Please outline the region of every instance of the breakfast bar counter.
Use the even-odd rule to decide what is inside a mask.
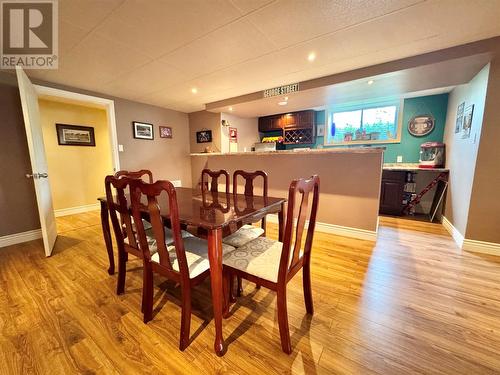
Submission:
[[[375,241],[378,227],[378,216],[384,147],[352,147],[346,148],[312,149],[227,153],[201,153],[191,154],[193,188],[199,186],[202,169],[207,168],[213,170],[225,169],[232,175],[235,170],[255,171],[260,170],[267,172],[269,179],[269,196],[286,197],[290,182],[294,179],[315,174],[320,175],[320,207],[318,214],[316,230],[352,237]]]

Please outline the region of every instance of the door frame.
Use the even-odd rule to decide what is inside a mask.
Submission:
[[[45,95],[80,102],[92,104],[98,104],[105,107],[107,115],[109,140],[112,153],[112,164],[115,172],[120,170],[120,166],[118,146],[114,100],[85,94],[82,94],[66,90],[34,84],[34,85],[38,95]]]

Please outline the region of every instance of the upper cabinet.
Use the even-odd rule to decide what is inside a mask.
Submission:
[[[314,110],[305,110],[307,111],[294,112],[277,115],[268,116],[259,118],[259,131],[262,132],[278,131],[290,129],[306,129],[313,128],[315,123],[315,114]]]

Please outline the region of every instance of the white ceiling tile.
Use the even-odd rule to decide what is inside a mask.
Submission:
[[[80,27],[81,28],[87,30],[91,30],[99,24],[125,0],[59,0],[58,4],[59,17],[60,21],[64,21]]]
[[[230,0],[236,8],[238,8],[242,14],[246,14],[256,10],[277,1],[278,0]]]
[[[59,23],[59,54],[63,53],[64,54],[68,52],[84,39],[84,38],[89,32],[88,30],[62,20]]]
[[[132,46],[152,57],[159,57],[188,43],[193,40],[234,20],[241,16],[240,12],[227,0],[196,1],[192,0],[153,0],[149,1],[137,0],[128,0],[98,28],[98,32],[115,41]]]
[[[186,73],[191,77],[196,77],[200,75],[209,73],[222,68],[242,62],[260,55],[270,53],[276,47],[271,42],[248,21],[243,20],[227,25],[161,58],[160,61],[164,62],[176,67]]]

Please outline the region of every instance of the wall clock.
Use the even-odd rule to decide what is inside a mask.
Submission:
[[[435,126],[435,120],[433,116],[429,115],[418,115],[420,116],[415,116],[409,121],[408,126],[408,130],[410,134],[416,137],[421,137],[430,134],[433,130]]]

